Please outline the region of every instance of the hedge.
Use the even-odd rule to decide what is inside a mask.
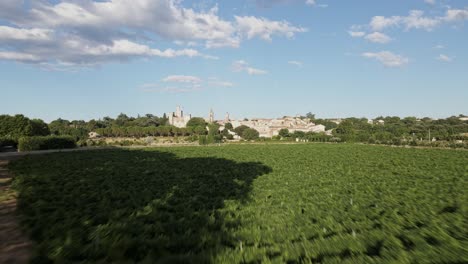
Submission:
[[[69,136],[36,136],[32,137],[20,137],[18,144],[18,150],[21,151],[43,150],[54,149],[67,149],[76,147],[76,143],[74,138]]]
[[[10,137],[0,137],[0,148],[2,147],[11,146],[16,147],[18,143],[14,138]]]

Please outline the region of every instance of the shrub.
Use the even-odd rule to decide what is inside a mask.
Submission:
[[[209,135],[205,136],[199,136],[198,140],[200,145],[207,145],[216,143],[220,143],[222,141],[222,137],[219,135]]]
[[[250,128],[246,128],[242,133],[242,138],[244,138],[246,140],[255,140],[259,138],[259,132],[257,130]]]
[[[14,139],[10,137],[0,137],[0,148],[3,147],[7,146],[11,146],[16,147],[18,143],[17,140]]]
[[[19,139],[18,146],[19,151],[45,150],[52,149],[63,149],[74,148],[76,147],[76,143],[73,137],[67,136],[36,136],[34,137],[22,137]]]

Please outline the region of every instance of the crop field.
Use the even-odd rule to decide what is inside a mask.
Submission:
[[[468,263],[468,151],[432,149],[415,149],[343,144],[326,144],[270,145],[239,145],[145,149],[117,149],[53,154],[24,158],[9,165],[15,176],[14,186],[19,194],[19,213],[22,225],[35,243],[33,261],[40,263],[54,262],[147,263]]]

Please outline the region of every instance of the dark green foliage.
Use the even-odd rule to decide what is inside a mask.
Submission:
[[[246,140],[255,140],[259,138],[259,132],[257,130],[250,128],[246,128],[248,129],[243,130],[242,135],[241,137]]]
[[[15,140],[22,136],[33,136],[33,128],[30,119],[22,115],[8,116],[10,115],[0,115],[0,137],[8,137]]]
[[[32,137],[21,137],[18,142],[18,150],[21,151],[46,150],[51,149],[63,149],[74,148],[76,147],[76,143],[74,138],[69,136],[34,136]]]
[[[48,126],[43,120],[39,119],[32,119],[31,122],[31,135],[38,136],[46,136],[50,135],[50,131]]]
[[[289,135],[289,130],[285,128],[280,130],[278,135],[281,137],[289,137],[290,133]]]
[[[18,143],[17,140],[10,137],[0,137],[0,148],[8,146],[16,147]]]
[[[369,124],[367,119],[349,118],[343,120],[333,131],[334,135],[347,142],[370,142],[382,144],[390,144],[395,145],[408,144],[415,141],[424,141],[429,142],[434,138],[439,141],[443,141],[452,142],[456,140],[468,140],[467,134],[468,132],[468,121],[463,121],[454,116],[444,119],[433,120],[429,118],[418,119],[414,117],[408,117],[401,119],[398,117],[379,117],[375,118],[373,123]],[[414,144],[421,145],[416,142]],[[379,120],[384,122],[378,122]]]
[[[229,130],[233,130],[233,125],[230,123],[226,123],[225,125],[225,129]]]
[[[59,118],[59,119],[52,121],[49,125],[49,127],[51,134],[59,136],[69,136],[73,137],[77,141],[81,139],[85,139],[88,137],[89,129],[88,131],[88,126],[86,122],[82,120],[76,120],[72,121],[64,120]]]
[[[234,130],[234,132],[238,135],[242,137],[244,130],[248,129],[249,127],[245,125],[243,125],[236,127]]]
[[[336,128],[339,125],[337,124],[336,123],[326,119],[316,119],[312,121],[316,124],[319,124],[324,125],[326,130],[328,130]]]
[[[193,117],[187,122],[186,126],[189,127],[204,127],[206,126],[206,122],[203,118],[197,117]]]

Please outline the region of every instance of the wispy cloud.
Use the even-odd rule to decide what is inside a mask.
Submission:
[[[223,81],[217,78],[213,77],[207,79],[206,81],[201,78],[196,76],[186,75],[169,75],[158,82],[142,84],[139,88],[142,92],[174,93],[185,93],[201,91],[205,89],[209,86],[214,88],[221,87],[232,87],[235,85],[232,83],[227,81]]]
[[[202,81],[203,80],[198,77],[194,76],[182,75],[172,75],[168,76],[161,81],[166,82],[171,82],[188,83],[201,83]]]
[[[446,62],[450,62],[453,61],[453,58],[448,56],[444,54],[440,54],[436,59],[440,61]]]
[[[227,81],[223,81],[215,77],[212,77],[208,79],[208,85],[215,87],[225,87],[227,88],[234,87],[234,83]]]
[[[367,34],[364,38],[367,40],[371,42],[383,44],[385,44],[391,41],[392,39],[388,36],[385,34],[378,32],[373,32],[375,33]]]
[[[251,67],[249,65],[246,61],[242,60],[238,60],[238,61],[233,62],[232,66],[232,70],[235,72],[245,72],[249,74],[250,75],[261,75],[269,73],[267,71]]]
[[[374,31],[381,31],[387,28],[392,27],[404,27],[405,30],[416,29],[422,29],[430,31],[436,27],[442,24],[446,23],[450,23],[458,21],[468,20],[468,9],[448,9],[444,16],[425,16],[424,12],[420,10],[411,10],[408,16],[393,16],[389,17],[381,16],[374,16],[369,23],[369,27]]]
[[[351,31],[353,30],[349,31],[348,32],[351,37],[363,37],[367,34],[365,32],[361,31]]]
[[[288,60],[288,64],[294,65],[300,67],[304,66],[303,65],[303,63],[299,61],[293,60],[289,61]]]
[[[363,57],[368,58],[374,59],[382,63],[384,66],[389,67],[401,67],[409,63],[409,59],[403,56],[395,54],[391,52],[387,51],[382,51],[375,53],[371,52],[367,52],[362,54]]]

